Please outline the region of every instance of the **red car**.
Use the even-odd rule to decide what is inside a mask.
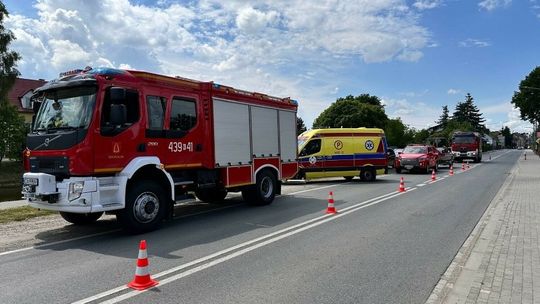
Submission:
[[[430,145],[418,145],[408,145],[402,152],[397,155],[395,162],[395,167],[396,173],[401,173],[403,169],[410,171],[416,170],[428,173],[432,170],[438,171],[438,161],[439,153],[435,147]]]

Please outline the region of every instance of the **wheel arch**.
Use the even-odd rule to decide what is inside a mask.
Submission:
[[[254,181],[256,181],[256,178],[258,173],[264,171],[262,170],[267,170],[274,174],[276,178],[278,181],[282,179],[281,178],[280,170],[276,167],[270,164],[266,164],[258,168],[257,169],[254,173],[253,178]]]
[[[174,190],[174,183],[170,174],[165,170],[163,165],[158,157],[137,157],[130,162],[119,175],[126,180],[125,184],[123,187],[124,198],[129,185],[138,180],[145,179],[150,179],[155,180],[167,190],[171,200],[174,200],[175,195]]]

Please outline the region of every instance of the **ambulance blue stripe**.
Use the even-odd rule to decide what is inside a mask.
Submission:
[[[325,160],[352,160],[356,158],[357,159],[377,159],[386,158],[385,154],[383,153],[372,153],[368,154],[358,154],[350,155],[352,154],[346,155],[334,155],[329,158],[325,156]],[[309,157],[303,157],[298,159],[301,161],[309,161]],[[322,156],[318,156],[316,157],[320,157]]]

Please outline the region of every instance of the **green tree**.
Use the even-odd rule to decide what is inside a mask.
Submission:
[[[19,73],[16,67],[16,63],[20,58],[18,53],[9,50],[9,45],[15,38],[12,32],[6,29],[3,24],[4,20],[8,15],[8,13],[3,2],[0,2],[0,93],[0,161],[4,156],[20,158],[20,152],[24,136],[21,136],[25,129],[24,122],[13,106],[9,104],[8,95],[9,90],[13,85]]]
[[[520,83],[519,87],[519,91],[515,92],[514,93],[511,103],[520,109],[520,115],[522,119],[530,121],[532,123],[540,123],[540,67],[537,67],[531,71]]]
[[[474,99],[468,92],[465,97],[465,101],[457,103],[455,111],[453,115],[453,120],[459,122],[468,123],[472,126],[474,131],[485,132],[486,128],[483,124],[485,120],[480,112],[474,103]]]
[[[501,131],[501,133],[504,137],[504,145],[507,149],[508,148],[512,147],[512,135],[511,131],[508,126],[505,126]]]
[[[414,130],[414,142],[417,143],[425,143],[427,142],[430,135],[429,131],[425,129],[423,129],[419,131]]]
[[[330,128],[349,127],[353,128],[360,127],[373,127],[384,128],[388,118],[384,111],[384,108],[378,97],[367,94],[363,94],[356,97],[350,95],[344,98],[339,98],[320,114],[315,120],[313,124],[313,128]]]
[[[302,118],[298,116],[297,117],[296,124],[297,136],[301,134],[307,130],[307,129]]]
[[[443,111],[439,119],[436,123],[444,127],[447,125],[449,120],[450,120],[448,106],[446,105],[445,104],[442,108]]]
[[[384,129],[387,142],[389,146],[402,148],[408,144],[413,142],[415,133],[413,129],[408,128],[401,120],[399,117],[395,119],[390,119],[387,121],[385,129]]]

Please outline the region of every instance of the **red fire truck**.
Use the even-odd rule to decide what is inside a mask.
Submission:
[[[228,192],[241,192],[245,202],[256,205],[270,204],[281,189],[281,180],[289,179],[297,173],[296,122],[297,102],[288,98],[278,98],[255,92],[249,92],[211,82],[203,82],[177,77],[170,77],[146,72],[106,68],[86,69],[68,73],[36,90],[34,96],[35,114],[32,130],[27,139],[27,148],[24,153],[25,173],[23,177],[23,196],[32,207],[60,212],[63,218],[74,224],[86,224],[94,222],[105,212],[115,213],[122,226],[133,232],[142,232],[157,228],[162,220],[172,215],[174,202],[187,193],[193,193],[203,202],[215,202],[223,200]]]
[[[476,163],[481,162],[482,156],[482,138],[480,133],[476,132],[467,132],[457,131],[453,133],[451,147],[452,152],[454,155],[454,160],[458,161],[462,161],[466,159],[472,159]]]

